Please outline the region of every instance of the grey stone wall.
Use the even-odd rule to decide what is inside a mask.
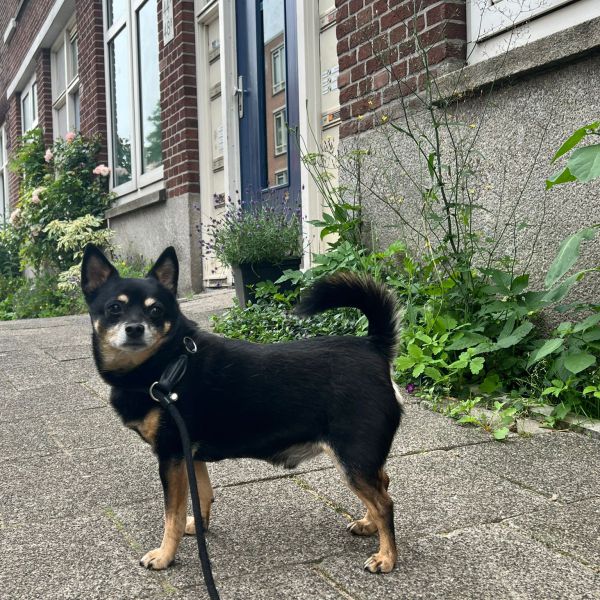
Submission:
[[[463,148],[477,135],[475,156],[479,177],[474,188],[479,202],[486,208],[475,213],[475,228],[491,233],[500,231],[508,222],[508,229],[499,249],[511,254],[515,246],[522,266],[528,265],[534,281],[541,281],[562,240],[582,227],[600,222],[600,182],[567,184],[545,191],[545,180],[563,164],[550,165],[553,154],[574,130],[600,118],[600,55],[596,54],[497,85],[493,91],[481,91],[457,101],[449,108],[452,118],[464,124],[453,130],[465,136]],[[397,239],[405,239],[419,252],[425,248],[410,231],[410,226],[422,227],[421,204],[411,179],[427,183],[427,172],[425,162],[419,159],[414,143],[382,124],[374,130],[343,140],[340,146],[341,157],[356,147],[370,150],[360,177],[377,193],[366,193],[364,199],[364,215],[371,224],[379,245],[384,246]],[[585,245],[581,266],[600,265],[600,238]],[[598,279],[591,276],[578,291],[579,298],[600,300]],[[416,130],[432,133],[423,110],[417,105],[411,112],[411,123]],[[408,222],[408,227],[399,225],[400,217],[384,203],[391,203]],[[341,181],[348,183],[355,174],[342,172]],[[514,234],[515,225],[524,222],[530,226]],[[451,147],[446,134],[446,150]]]
[[[202,290],[202,276],[200,238],[198,227],[200,223],[200,213],[197,209],[200,200],[198,194],[185,194],[178,197],[146,205],[135,210],[111,216],[109,220],[110,226],[115,232],[115,243],[124,255],[138,254],[149,260],[155,260],[166,247],[171,245],[175,247],[178,256],[180,268],[179,281],[179,294],[184,295],[191,291],[197,292]],[[113,214],[119,210],[112,209]]]

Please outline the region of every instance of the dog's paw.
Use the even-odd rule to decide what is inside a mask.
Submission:
[[[353,521],[348,524],[346,528],[349,532],[355,535],[362,536],[370,536],[376,533],[377,529],[376,525],[372,522],[368,520],[363,518],[363,519]]]
[[[187,517],[185,529],[185,535],[196,535],[195,521],[195,517]],[[202,517],[203,526],[205,531],[207,531],[209,527],[209,517]]]
[[[157,548],[146,553],[140,560],[140,565],[153,570],[162,570],[167,568],[173,561],[174,557],[169,555],[160,548]]]
[[[395,560],[392,556],[379,552],[374,554],[368,558],[364,565],[365,569],[372,573],[388,573],[392,571],[395,565]]]

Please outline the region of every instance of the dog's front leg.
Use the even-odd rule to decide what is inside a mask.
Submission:
[[[198,461],[194,461],[195,473],[196,477],[201,508],[201,512],[204,529],[208,530],[210,518],[210,511],[214,498],[213,491],[208,472],[207,467],[205,462]],[[187,517],[185,533],[193,536],[196,532],[194,517]]]
[[[167,568],[173,561],[179,544],[185,530],[188,487],[188,481],[184,460],[170,460],[166,461],[160,460],[159,465],[159,471],[164,493],[165,515],[165,522],[163,539],[160,547],[149,552],[140,560],[140,564],[148,568],[158,570]]]

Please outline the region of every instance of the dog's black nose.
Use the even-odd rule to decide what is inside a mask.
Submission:
[[[125,326],[125,330],[128,337],[134,339],[140,338],[144,333],[144,325],[141,323],[131,323]]]

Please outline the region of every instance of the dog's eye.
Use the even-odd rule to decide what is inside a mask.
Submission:
[[[121,304],[117,303],[113,303],[107,307],[107,310],[109,314],[115,316],[121,314],[122,310],[122,308]]]
[[[154,304],[149,310],[149,315],[153,318],[157,318],[161,316],[162,316],[163,312],[164,312],[161,306]]]

